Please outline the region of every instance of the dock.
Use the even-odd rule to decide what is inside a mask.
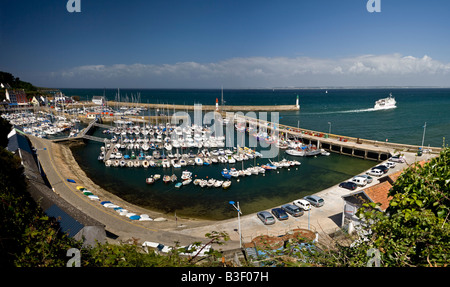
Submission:
[[[264,129],[270,130],[272,133],[276,131],[279,135],[283,135],[289,138],[296,138],[301,140],[306,144],[315,144],[318,149],[323,149],[327,151],[359,158],[367,160],[384,161],[388,159],[397,152],[408,152],[417,153],[421,146],[403,144],[364,139],[326,133],[322,132],[299,128],[271,122],[242,115],[236,114],[233,122],[245,122],[247,128],[250,124]],[[426,152],[433,154],[439,154],[442,148],[436,147],[427,148]]]

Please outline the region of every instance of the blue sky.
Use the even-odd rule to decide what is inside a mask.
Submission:
[[[114,0],[81,0],[81,13],[69,13],[66,9],[67,0],[2,0],[0,4],[0,70],[7,71],[39,86],[63,87],[132,88],[219,88],[222,84],[226,88],[297,87],[324,86],[450,86],[450,2],[442,0],[421,1],[381,0],[381,13],[369,13],[366,8],[367,0],[285,0],[281,1],[225,0],[158,0],[136,1]]]

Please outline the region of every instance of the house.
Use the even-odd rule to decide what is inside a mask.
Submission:
[[[30,103],[34,106],[39,106],[40,104],[39,100],[34,96],[31,100]]]
[[[10,102],[10,105],[27,105],[28,103],[26,94],[24,90],[10,90],[6,89],[5,93],[6,99],[7,100]]]
[[[392,198],[389,194],[389,192],[392,187],[394,183],[403,171],[399,171],[390,175],[380,179],[380,183],[374,185],[355,192],[349,194],[342,197],[344,201],[344,209],[342,215],[342,227],[348,229],[348,233],[352,233],[355,226],[360,224],[360,219],[355,215],[359,208],[361,208],[364,203],[374,203],[379,204],[378,209],[384,212],[389,207],[389,203]]]
[[[104,105],[106,102],[105,97],[101,96],[93,96],[92,101],[94,104],[99,105]]]

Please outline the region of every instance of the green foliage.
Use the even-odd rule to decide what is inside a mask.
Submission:
[[[450,148],[442,151],[440,156],[422,165],[415,165],[408,168],[394,184],[390,192],[392,199],[386,213],[377,210],[375,204],[367,204],[358,211],[358,215],[363,221],[361,232],[365,230],[365,234],[359,233],[359,238],[350,246],[337,245],[336,249],[317,259],[320,264],[328,266],[366,266],[371,258],[368,254],[369,249],[374,249],[380,252],[382,266],[396,267],[411,266],[447,266],[450,261],[450,225],[448,220],[450,211],[449,189],[450,175],[449,169],[450,163]]]

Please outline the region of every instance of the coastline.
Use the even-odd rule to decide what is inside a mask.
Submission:
[[[232,250],[239,248],[240,242],[237,217],[220,221],[186,218],[171,218],[162,213],[149,210],[136,206],[125,201],[94,183],[79,166],[68,146],[54,143],[30,136],[33,146],[41,150],[44,145],[48,147],[48,153],[39,153],[39,159],[43,168],[56,192],[74,206],[105,225],[106,230],[118,236],[111,241],[115,243],[136,239],[141,243],[148,241],[156,242],[171,246],[177,241],[182,245],[190,244],[194,242],[206,241],[205,234],[213,231],[229,233],[230,240],[217,249]],[[244,243],[250,242],[254,238],[261,235],[277,236],[284,235],[295,229],[310,229],[323,242],[330,240],[329,234],[341,229],[341,220],[344,203],[341,197],[355,192],[340,188],[337,184],[316,193],[326,201],[325,205],[319,208],[312,208],[309,215],[306,211],[303,216],[281,221],[269,226],[261,223],[254,212],[240,217],[240,225],[242,229],[242,238]],[[75,188],[79,185],[83,186],[99,197],[101,201],[108,200],[135,213],[148,214],[151,218],[165,217],[165,221],[136,222],[119,215],[113,210],[104,207],[98,202],[90,200]],[[419,160],[425,160],[437,155],[428,154],[418,159],[414,153],[405,153],[407,163],[399,164],[389,171],[387,175],[398,171]],[[358,188],[357,191],[379,183],[378,177],[372,183],[363,188]],[[67,178],[75,179],[76,183],[69,184],[65,182]],[[48,154],[48,161],[43,157]],[[49,172],[53,173],[49,178]]]

